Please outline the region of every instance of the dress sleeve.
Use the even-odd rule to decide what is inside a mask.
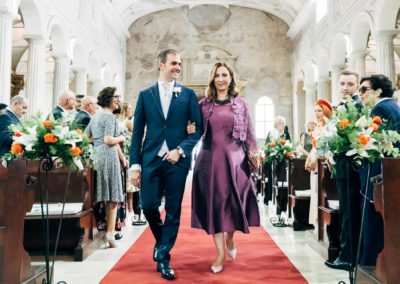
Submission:
[[[117,124],[115,115],[111,114],[107,114],[107,116],[105,120],[105,123],[104,136],[113,136],[114,138],[117,128]]]
[[[246,142],[245,140],[246,147],[249,151],[254,152],[258,152],[257,142],[256,139],[253,125],[252,120],[250,116],[247,104],[245,103],[244,107],[245,111],[245,120],[247,120],[248,124],[247,123]]]

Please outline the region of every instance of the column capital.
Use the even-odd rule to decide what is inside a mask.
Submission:
[[[329,76],[321,76],[319,77],[318,78],[318,82],[327,82],[331,79],[330,78]]]
[[[55,58],[66,58],[70,59],[67,53],[52,53],[52,57]]]
[[[334,72],[338,73],[346,67],[346,66],[342,64],[337,64],[339,65],[331,65],[331,71]]]
[[[393,40],[399,33],[399,31],[397,30],[380,30],[382,31],[377,31],[374,33],[373,34],[373,38],[376,40]]]
[[[366,50],[355,50],[351,52],[350,57],[353,58],[363,58],[368,54]]]
[[[25,35],[24,37],[28,42],[29,43],[31,44],[42,45],[40,44],[45,45],[49,42],[47,40],[42,37],[44,36],[38,35]]]

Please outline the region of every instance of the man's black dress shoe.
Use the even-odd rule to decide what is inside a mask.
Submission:
[[[175,278],[174,270],[169,266],[169,264],[161,262],[157,262],[157,272],[160,272],[162,277],[163,278],[167,280],[174,280]]]
[[[330,261],[325,261],[325,265],[329,267],[334,269],[338,269],[343,270],[350,271],[352,268],[349,264],[348,262],[342,261],[338,258],[336,260],[332,262]]]
[[[115,240],[119,240],[122,239],[123,235],[118,233],[116,234],[115,234],[114,238],[115,236]]]

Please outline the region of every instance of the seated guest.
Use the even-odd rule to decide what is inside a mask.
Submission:
[[[58,103],[58,105],[53,109],[51,113],[56,120],[62,117],[62,113],[66,111],[70,111],[74,110],[75,100],[76,100],[75,95],[72,91],[64,89],[59,92],[57,97]]]
[[[373,163],[365,163],[361,169],[360,176],[361,189],[363,197],[363,224],[361,238],[361,248],[359,264],[363,266],[375,266],[378,255],[382,250],[384,245],[384,229],[382,215],[375,210],[373,196],[373,185],[369,179],[381,173],[381,161]],[[387,120],[389,130],[400,132],[400,108],[393,98],[393,92],[392,83],[389,78],[383,75],[370,75],[372,76],[362,78],[359,91],[361,99],[364,104],[373,106],[371,116],[378,116],[383,120]],[[394,145],[399,147],[400,145]]]
[[[0,114],[0,157],[6,153],[10,151],[13,141],[12,137],[13,135],[8,128],[10,124],[17,124],[21,122],[20,120],[26,112],[28,103],[26,98],[20,95],[17,95],[12,98],[10,102],[10,107],[7,107],[5,111]]]
[[[96,99],[90,96],[86,96],[81,99],[81,104],[80,109],[76,114],[75,119],[75,123],[83,130],[86,128],[90,121],[92,116],[96,113],[97,107]]]

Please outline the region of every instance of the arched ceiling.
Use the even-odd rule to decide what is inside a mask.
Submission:
[[[267,12],[280,18],[287,23],[289,28],[299,12],[308,0],[109,0],[118,12],[123,25],[129,28],[134,21],[148,14],[162,10],[172,8],[188,5],[190,7],[197,5],[208,4],[222,5],[224,6],[233,5],[255,9]]]

